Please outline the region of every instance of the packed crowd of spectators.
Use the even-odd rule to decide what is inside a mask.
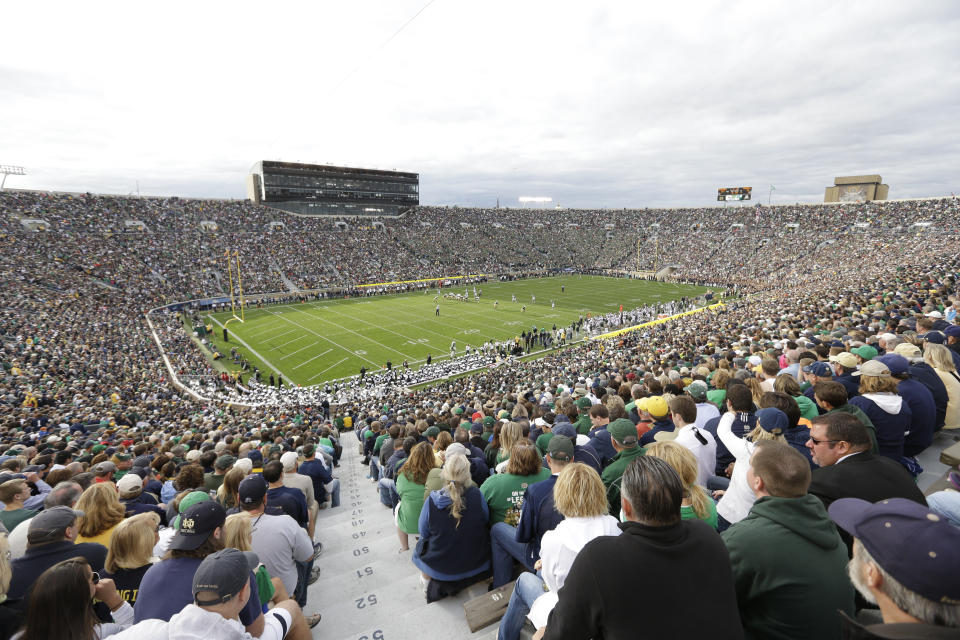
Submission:
[[[254,635],[306,637],[318,618],[301,610],[317,552],[316,511],[339,501],[335,473],[341,428],[357,430],[384,503],[399,506],[400,548],[411,533],[437,542],[412,550],[429,601],[489,573],[499,588],[519,566],[542,574],[523,573],[500,632],[514,638],[527,614],[546,637],[629,637],[637,591],[631,561],[611,565],[609,558],[635,553],[637,575],[651,575],[645,592],[664,605],[644,625],[681,636],[708,623],[722,637],[835,637],[856,612],[876,600],[884,622],[913,623],[902,637],[931,637],[957,626],[957,492],[917,495],[918,458],[937,430],[960,427],[957,199],[819,206],[650,210],[559,211],[417,208],[400,220],[354,221],[302,218],[239,202],[3,192],[0,203],[0,513],[13,551],[4,606],[3,636],[56,638],[79,626],[103,637],[148,618],[173,626],[235,619]],[[725,306],[605,340],[589,340],[534,361],[511,360],[498,350],[476,353],[463,365],[480,372],[413,392],[412,383],[459,372],[450,362],[433,363],[436,370],[383,372],[313,391],[251,383],[223,386],[203,353],[170,314],[150,316],[174,373],[195,390],[261,406],[250,408],[198,401],[172,384],[144,312],[171,302],[219,295],[227,290],[223,252],[240,252],[247,293],[336,287],[430,276],[542,269],[634,269],[639,235],[645,269],[678,264],[678,278],[735,286],[742,296]],[[261,526],[290,540],[288,556],[263,547],[256,525],[226,546],[256,551],[268,577],[237,561],[230,589],[196,589],[193,580],[215,555],[221,569],[231,508],[250,523],[260,515],[295,519]],[[133,564],[112,562],[109,553],[121,532],[157,518],[160,543]],[[461,529],[480,555],[444,556],[451,531]],[[875,521],[901,524],[916,544],[894,546]],[[768,550],[764,540],[783,534],[797,555]],[[51,225],[46,232],[24,232],[19,218],[42,218]],[[675,543],[683,570],[651,551]],[[660,444],[676,443],[695,457],[693,479],[679,460],[687,455]],[[144,222],[147,233],[127,232],[130,219]],[[683,608],[690,601],[705,605],[701,618]],[[179,587],[148,595],[159,580]],[[627,313],[644,320],[651,310]]]

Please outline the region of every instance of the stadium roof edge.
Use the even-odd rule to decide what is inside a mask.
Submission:
[[[176,195],[145,195],[139,196],[128,193],[102,193],[86,191],[82,192],[36,189],[6,188],[1,192],[40,193],[81,196],[89,194],[95,196],[136,199],[159,200],[174,198],[189,200],[221,201],[228,202],[249,202],[248,198],[224,198]],[[563,207],[565,211],[607,210],[611,211],[652,209],[659,210],[678,210],[708,208],[722,209],[724,206],[715,206],[686,205],[667,207],[635,206],[627,207],[593,207],[589,208],[573,207]],[[768,205],[760,203],[762,207],[825,206],[835,206],[868,204],[858,200],[857,202],[801,202],[772,204]],[[939,195],[922,197],[879,200],[869,201],[874,204],[895,202],[926,201],[949,199],[959,197],[952,195]],[[471,206],[419,203],[418,207],[472,209],[479,208],[483,209],[492,207],[475,207]],[[499,209],[524,209],[528,211],[535,211],[539,209],[528,207],[512,207],[500,206]],[[755,208],[757,203],[745,204],[735,208]],[[363,218],[384,217],[403,217],[399,216],[351,216]],[[292,214],[304,217],[320,217],[301,214]],[[337,217],[352,217],[350,216],[338,215]],[[556,211],[551,208],[543,211]],[[259,206],[270,206],[265,203]]]

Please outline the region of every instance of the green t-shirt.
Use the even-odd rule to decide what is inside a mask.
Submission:
[[[23,508],[20,509],[0,511],[0,520],[8,531],[12,531],[20,523],[31,518],[36,515],[39,511]]]
[[[582,414],[574,425],[577,430],[578,434],[582,434],[584,435],[588,434],[592,426],[592,423],[588,414]]]
[[[705,517],[701,518],[700,519],[715,529],[717,528],[718,524],[716,505],[713,500],[707,500],[708,512]],[[681,506],[681,518],[685,520],[688,519],[697,519],[697,517],[692,506]]]
[[[488,504],[489,510],[489,523],[492,525],[499,522],[506,522],[515,527],[518,522],[525,492],[529,485],[548,479],[551,475],[551,471],[547,468],[542,468],[534,475],[520,476],[505,473],[492,476],[483,483],[480,489]]]
[[[416,483],[411,480],[402,472],[398,472],[396,482],[396,488],[400,498],[397,524],[399,529],[409,534],[418,534],[418,521],[424,503],[425,485]]]
[[[226,474],[218,475],[214,473],[209,473],[204,475],[204,488],[209,491],[216,491],[223,483]]]

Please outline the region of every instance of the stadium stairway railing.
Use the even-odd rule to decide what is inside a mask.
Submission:
[[[410,536],[411,551],[401,553],[392,511],[380,503],[375,483],[366,478],[369,468],[362,464],[353,431],[342,434],[343,454],[336,474],[341,480],[341,507],[323,509],[318,516],[316,537],[325,546],[314,564],[322,568],[318,581],[309,587],[306,614],[321,612],[322,620],[313,630],[313,637],[328,640],[404,640],[425,637],[435,640],[474,638],[480,640],[496,639],[497,625],[492,625],[471,634],[464,615],[463,603],[487,592],[488,581],[477,583],[454,597],[427,604],[418,579],[419,571],[410,560],[416,537]]]

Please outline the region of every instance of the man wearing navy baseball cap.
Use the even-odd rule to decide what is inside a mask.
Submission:
[[[199,565],[193,575],[191,589],[193,600],[170,618],[169,622],[159,619],[145,620],[111,637],[117,640],[140,640],[147,638],[177,640],[219,640],[251,638],[240,619],[249,602],[258,597],[249,580],[249,575],[259,564],[258,556],[251,552],[243,552],[233,548],[226,548],[208,555]],[[296,602],[288,599],[279,603],[265,614],[259,640],[307,640],[312,635]]]
[[[894,498],[873,504],[855,497],[836,500],[829,508],[831,518],[854,537],[854,554],[847,570],[855,587],[869,601],[879,605],[884,624],[863,627],[847,617],[843,617],[845,638],[892,638],[917,639],[958,638],[960,630],[960,530],[927,508],[910,500]]]

